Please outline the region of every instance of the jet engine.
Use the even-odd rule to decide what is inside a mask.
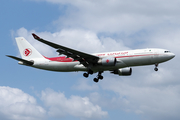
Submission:
[[[112,57],[109,57],[105,58],[99,59],[98,64],[100,64],[104,66],[115,66],[116,64],[116,60],[117,62],[116,58]]]
[[[118,74],[120,76],[130,76],[132,73],[132,68],[123,68],[121,69],[114,70],[113,72],[110,73]]]

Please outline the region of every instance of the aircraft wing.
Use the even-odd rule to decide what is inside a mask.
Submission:
[[[34,33],[32,34],[35,39],[54,48],[58,50],[56,51],[60,53],[58,54],[63,54],[67,56],[68,57],[70,57],[74,59],[75,62],[77,60],[78,61],[85,66],[88,66],[90,64],[96,64],[99,59],[99,58],[100,57],[89,54],[79,51],[73,49],[60,45],[56,44],[52,42],[50,42],[39,37],[35,34]]]

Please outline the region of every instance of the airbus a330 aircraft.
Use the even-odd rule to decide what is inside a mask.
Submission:
[[[154,71],[158,71],[158,67],[157,69],[159,63],[166,62],[176,56],[168,50],[162,49],[140,49],[136,50],[120,51],[112,52],[100,53],[90,54],[86,53],[76,50],[60,45],[50,42],[39,37],[33,33],[33,37],[37,40],[54,48],[55,48],[60,55],[66,55],[64,56],[49,58],[42,55],[27,41],[22,37],[15,38],[22,58],[20,58],[13,56],[7,55],[7,56],[19,61],[19,64],[29,66],[36,68],[53,71],[65,72],[80,71],[84,71],[86,72],[82,75],[87,78],[90,74],[97,73],[98,71],[98,74],[96,78],[94,78],[94,82],[98,82],[98,81],[103,79],[102,73],[105,71],[109,71],[114,74],[116,74],[122,76],[126,76],[131,75],[132,71],[132,66],[154,65],[155,65]]]

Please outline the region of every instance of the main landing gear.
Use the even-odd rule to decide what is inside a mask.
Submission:
[[[101,75],[103,72],[104,71],[99,71],[97,77],[93,79],[95,83],[96,81],[96,83],[100,80],[98,79],[102,80],[103,78],[103,76]],[[90,73],[92,76],[93,72],[94,71],[90,70],[88,72],[83,74],[84,77],[86,78],[90,77],[89,76]]]
[[[96,78],[92,79],[95,80],[93,81],[97,83],[99,80],[99,79],[102,80],[103,78],[103,76],[101,75],[103,72],[104,71],[99,71],[99,72]]]
[[[157,69],[158,66],[158,62],[157,64],[156,62],[154,70],[157,71],[158,71],[158,67]]]
[[[90,73],[92,76],[93,72],[94,71],[90,70],[88,72],[83,74],[84,77],[88,78],[89,76]]]

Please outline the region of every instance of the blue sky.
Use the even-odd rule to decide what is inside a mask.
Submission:
[[[100,119],[111,120],[109,119],[120,120],[151,120],[170,119],[179,120],[180,116],[178,112],[180,107],[179,97],[180,98],[179,67],[180,21],[178,1],[162,0],[156,1],[130,0],[126,1],[116,0],[112,1],[108,0],[91,1],[67,0],[5,0],[0,1],[1,29],[0,27],[1,36],[1,50],[0,54],[2,59],[0,64],[1,66],[0,92],[0,118],[5,120],[14,119],[39,120],[43,119],[52,120],[63,119],[68,120],[75,119],[79,120]],[[18,65],[16,61],[5,56],[10,55],[19,56],[19,52],[15,41],[15,37],[21,36],[26,38],[40,53],[46,56],[57,56],[55,50],[34,40],[31,34],[33,31],[40,36],[51,41],[79,50],[89,53],[132,49],[156,47],[169,49],[177,55],[174,59],[166,63],[160,64],[158,72],[154,72],[154,66],[134,67],[132,76],[128,77],[116,76],[107,72],[103,73],[104,79],[98,83],[92,82],[95,75],[91,76],[87,79],[82,76],[83,72],[76,72],[68,73],[44,71],[24,66]]]

